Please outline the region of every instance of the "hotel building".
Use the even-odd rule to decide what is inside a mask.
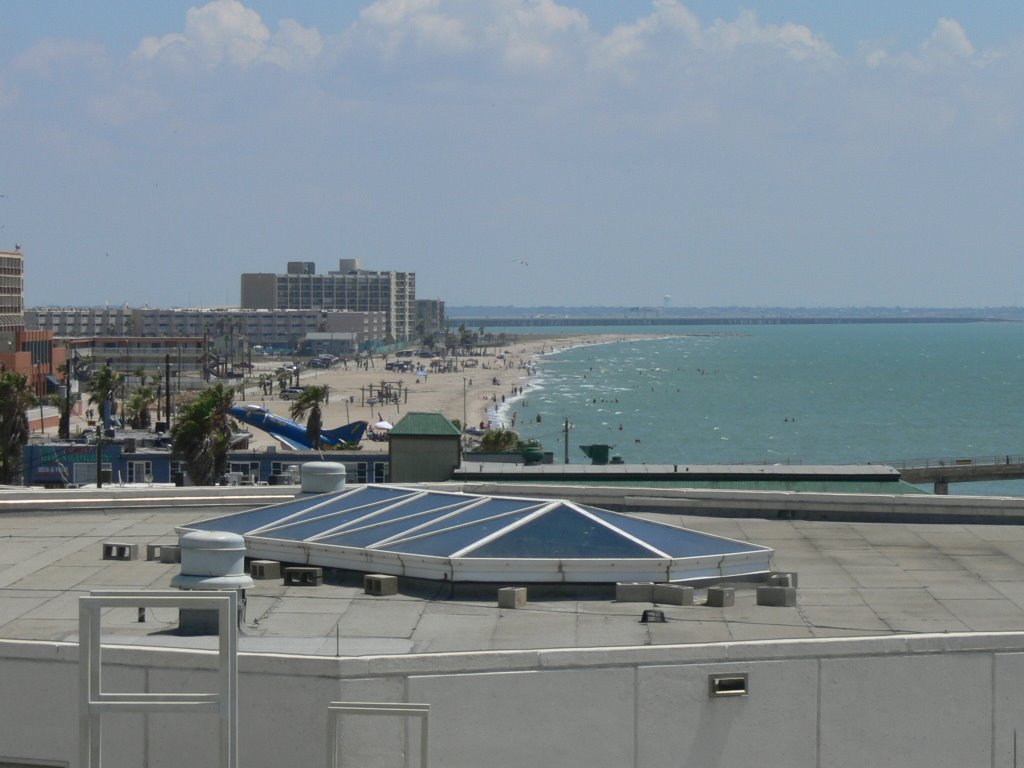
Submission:
[[[363,270],[358,259],[340,259],[338,270],[323,274],[316,274],[315,262],[288,261],[286,274],[260,273],[242,273],[241,278],[241,305],[243,309],[287,310],[346,310],[358,312],[384,312],[387,319],[387,332],[395,341],[410,338],[415,332],[416,318],[415,273],[407,272]]]

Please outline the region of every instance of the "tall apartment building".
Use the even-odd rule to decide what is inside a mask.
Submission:
[[[0,251],[0,333],[7,334],[12,334],[24,327],[23,307],[24,283],[24,267],[22,254],[17,250],[12,252],[6,251]]]
[[[388,334],[396,341],[414,336],[416,320],[415,273],[362,270],[358,259],[340,259],[339,270],[317,275],[314,262],[288,261],[286,274],[258,273],[242,273],[241,278],[241,305],[243,309],[342,310],[361,312],[382,312],[386,313]]]
[[[57,390],[61,384],[57,377],[59,367],[66,361],[66,349],[54,347],[52,333],[39,330],[26,330],[24,306],[24,257],[17,245],[14,251],[0,251],[0,369],[14,371],[27,377],[36,394],[42,397]]]

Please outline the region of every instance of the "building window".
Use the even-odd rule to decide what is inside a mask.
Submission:
[[[127,463],[127,483],[151,483],[153,479],[152,474],[152,461],[131,461]]]

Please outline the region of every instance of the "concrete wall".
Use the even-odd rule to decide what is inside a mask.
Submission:
[[[1024,705],[1024,633],[928,635],[599,649],[520,651],[339,659],[242,654],[240,658],[240,764],[252,768],[286,765],[324,766],[328,701],[337,700],[428,702],[431,706],[431,757],[433,764],[453,768],[520,768],[524,766],[619,768],[784,766],[791,768],[884,766],[951,768],[1013,765],[1014,743]],[[68,644],[0,641],[0,762],[22,758],[76,764],[77,646]],[[216,722],[204,716],[121,714],[104,718],[105,768],[214,766]],[[109,647],[103,651],[105,689],[173,691],[214,689],[213,653]],[[346,764],[376,767],[406,766],[405,754],[416,755],[418,727],[398,720],[352,716],[343,721],[342,740]],[[709,699],[708,675],[747,672],[748,696]]]

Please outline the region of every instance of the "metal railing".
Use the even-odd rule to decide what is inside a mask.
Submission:
[[[870,463],[884,464],[900,470],[911,469],[937,469],[949,467],[972,466],[1024,465],[1024,455],[1018,454],[1005,454],[1004,455],[973,457],[948,457],[917,459],[886,460]]]

